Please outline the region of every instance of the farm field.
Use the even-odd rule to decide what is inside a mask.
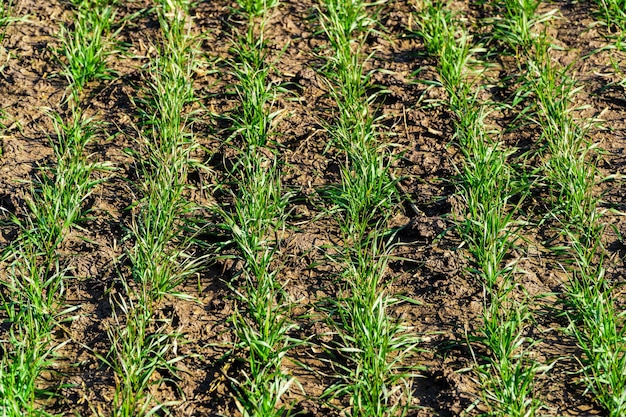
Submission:
[[[626,416],[625,184],[626,114],[626,5],[623,1],[437,0],[362,2],[356,0],[286,1],[84,0],[0,0],[0,415],[152,416]]]

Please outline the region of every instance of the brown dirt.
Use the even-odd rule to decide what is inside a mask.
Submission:
[[[453,213],[460,203],[454,193],[455,165],[462,161],[452,144],[453,122],[445,107],[445,92],[414,81],[437,79],[433,60],[425,55],[421,42],[408,29],[416,29],[411,3],[389,2],[381,9],[382,32],[369,38],[366,53],[373,53],[366,69],[377,69],[372,82],[389,91],[376,101],[382,128],[397,148],[396,174],[421,212],[418,216],[407,204],[396,207],[392,226],[399,228],[397,258],[388,268],[390,291],[402,293],[419,303],[399,307],[393,314],[410,324],[424,340],[413,361],[425,369],[412,385],[417,416],[477,415],[483,409],[473,368],[484,352],[479,344],[467,342],[480,326],[483,303],[482,284],[467,271],[467,256],[452,226]],[[146,11],[125,26],[118,37],[127,47],[108,62],[118,75],[112,80],[89,84],[83,100],[86,113],[106,124],[89,150],[90,159],[110,163],[115,169],[86,202],[92,218],[70,234],[60,253],[74,275],[67,283],[66,304],[77,307],[75,316],[57,336],[65,345],[50,383],[62,384],[57,397],[45,403],[48,410],[65,415],[107,415],[111,412],[115,375],[96,355],[108,352],[107,328],[115,325],[110,301],[123,291],[119,282],[130,274],[125,254],[131,244],[127,238],[137,177],[136,162],[126,149],[138,150],[137,130],[139,123],[136,100],[146,76],[145,65],[159,34],[155,13]],[[293,351],[285,367],[303,387],[288,393],[296,409],[306,416],[338,416],[342,413],[318,398],[333,381],[327,355],[321,346],[330,336],[315,304],[337,292],[333,277],[338,268],[327,260],[327,246],[338,243],[339,231],[335,219],[324,216],[318,190],[338,181],[341,156],[326,147],[329,138],[323,127],[335,109],[317,72],[326,43],[316,27],[314,2],[301,2],[286,1],[274,11],[267,28],[276,70],[272,76],[289,90],[274,105],[286,111],[276,127],[278,148],[284,161],[283,182],[293,192],[288,229],[281,244],[281,278],[295,304],[293,320],[300,326],[294,335],[312,342]],[[48,112],[67,113],[63,100],[68,88],[55,53],[59,23],[71,23],[70,5],[62,1],[16,0],[14,14],[29,17],[10,26],[0,54],[0,62],[7,62],[0,74],[0,107],[9,115],[1,141],[0,208],[22,219],[27,213],[23,202],[38,167],[54,163],[48,140],[54,131]],[[177,353],[185,356],[174,382],[154,386],[152,393],[159,401],[178,400],[168,411],[177,416],[238,415],[228,380],[243,370],[240,361],[222,357],[235,342],[229,318],[235,306],[228,285],[240,263],[217,259],[196,279],[178,289],[194,298],[194,302],[167,297],[157,311],[181,337]],[[606,151],[599,164],[603,174],[621,174],[625,164],[626,134],[624,87],[612,83],[626,77],[617,73],[611,62],[626,73],[626,56],[612,49],[590,54],[607,43],[586,2],[554,1],[560,17],[549,29],[564,50],[557,56],[564,65],[570,64],[583,89],[578,99],[589,107],[580,114],[605,120],[589,136]],[[532,349],[538,359],[555,366],[538,380],[537,396],[546,403],[545,415],[574,416],[605,415],[578,381],[578,351],[572,338],[562,333],[567,321],[558,315],[558,299],[567,275],[540,245],[520,252],[525,273],[521,281],[533,301],[536,323],[527,329],[528,335],[541,341]],[[227,0],[201,2],[193,8],[194,32],[203,35],[200,58],[204,63],[194,76],[198,101],[194,107],[203,111],[194,126],[196,138],[206,148],[196,156],[212,167],[213,173],[193,172],[188,179],[197,189],[223,177],[231,151],[220,143],[227,123],[220,117],[238,105],[227,84],[232,81],[222,61],[231,55],[229,40],[238,26]],[[607,210],[608,277],[615,283],[624,283],[624,218]],[[626,211],[624,184],[619,180],[598,185],[598,193],[605,193],[603,207]],[[512,145],[532,147],[537,139],[536,127],[524,126],[503,136]],[[146,9],[148,1],[139,0],[119,5],[119,18]],[[7,245],[19,231],[8,222],[0,231],[0,244]],[[498,78],[515,72],[515,59],[503,56]],[[455,2],[455,7],[478,19],[482,11],[468,2]],[[207,190],[190,191],[190,198],[200,205],[208,203]],[[530,227],[527,234],[539,243],[550,232]],[[490,123],[506,127],[511,115],[494,115]],[[544,205],[537,197],[528,207],[540,214]],[[625,303],[623,292],[617,294],[620,305]]]

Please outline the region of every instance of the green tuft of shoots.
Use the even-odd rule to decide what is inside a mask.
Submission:
[[[113,78],[114,72],[107,67],[107,58],[115,53],[111,39],[117,34],[112,28],[116,15],[115,9],[110,5],[87,2],[81,5],[76,12],[76,18],[71,28],[62,25],[60,33],[61,47],[59,52],[64,58],[63,62],[64,68],[63,73],[68,79],[74,95],[79,94],[88,82],[97,79],[104,80]]]

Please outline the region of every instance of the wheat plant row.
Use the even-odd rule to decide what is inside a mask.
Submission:
[[[478,276],[483,283],[484,295],[483,325],[473,339],[487,348],[487,354],[477,362],[476,372],[482,388],[482,394],[489,415],[508,416],[534,416],[543,406],[534,388],[536,375],[546,368],[532,358],[535,341],[526,334],[533,322],[524,288],[520,283],[521,273],[516,269],[517,259],[511,256],[519,239],[518,232],[525,222],[518,209],[529,191],[529,181],[510,164],[515,149],[507,149],[498,139],[499,131],[487,127],[487,116],[494,108],[480,100],[481,91],[481,65],[478,55],[481,51],[473,42],[466,29],[444,2],[424,2],[419,16],[421,36],[429,53],[438,58],[437,67],[442,86],[448,93],[448,106],[455,115],[455,142],[465,160],[458,169],[457,189],[464,203],[456,225],[474,265],[469,271]],[[519,45],[530,41],[527,32],[509,30],[512,41]],[[522,22],[528,27],[530,19]],[[505,26],[498,21],[500,30]]]
[[[64,324],[72,319],[74,308],[65,303],[65,282],[72,277],[72,271],[58,252],[72,230],[80,230],[80,224],[89,216],[83,204],[100,181],[94,174],[98,171],[109,171],[108,165],[90,161],[87,148],[92,139],[98,134],[97,123],[84,115],[78,96],[82,87],[81,83],[70,75],[71,64],[63,65],[69,82],[66,102],[67,110],[63,115],[52,110],[47,111],[56,131],[49,133],[49,141],[53,154],[53,164],[41,168],[30,185],[30,192],[26,199],[26,213],[20,217],[13,215],[9,220],[18,227],[19,237],[4,250],[2,257],[7,278],[2,281],[2,305],[10,326],[2,343],[2,358],[0,362],[0,410],[4,416],[48,415],[39,398],[55,395],[58,388],[45,383],[42,379],[43,372],[54,372],[55,364],[59,358],[58,352],[70,339],[60,340],[53,335],[64,328]],[[80,46],[84,40],[79,32],[62,31],[61,40]],[[2,5],[3,23],[11,20],[7,14],[12,3]]]
[[[238,2],[239,9],[235,11],[243,23],[234,30],[231,47],[233,56],[226,64],[235,81],[232,87],[238,100],[239,108],[226,117],[230,127],[224,143],[236,152],[233,166],[228,172],[227,182],[237,185],[231,191],[232,202],[229,206],[217,205],[213,208],[220,219],[222,228],[230,234],[230,240],[238,249],[238,256],[244,264],[229,284],[236,302],[235,311],[230,319],[237,340],[229,351],[230,355],[242,355],[247,369],[227,381],[234,391],[234,401],[242,416],[284,416],[292,414],[292,403],[285,398],[294,388],[295,379],[283,370],[291,350],[301,342],[291,335],[296,326],[290,319],[291,302],[281,278],[280,243],[286,225],[287,209],[290,193],[284,189],[281,181],[282,163],[275,144],[275,125],[282,111],[274,106],[282,87],[272,81],[273,63],[269,56],[270,45],[265,35],[265,27],[279,1],[242,1]]]
[[[188,1],[183,0],[158,2],[155,11],[159,22],[161,39],[155,46],[156,54],[145,67],[145,85],[137,105],[140,110],[141,122],[138,139],[140,151],[134,155],[140,176],[130,229],[133,245],[127,254],[132,266],[132,275],[121,278],[125,294],[111,300],[114,324],[108,331],[111,349],[100,357],[116,374],[115,404],[112,414],[118,416],[153,415],[179,403],[174,399],[156,400],[149,389],[166,381],[162,378],[154,378],[156,371],[176,376],[177,363],[184,359],[175,349],[180,337],[170,326],[169,318],[157,318],[155,311],[158,302],[167,296],[185,297],[176,291],[177,286],[202,267],[204,260],[202,256],[191,257],[193,236],[188,225],[191,220],[194,206],[185,197],[188,173],[194,163],[190,155],[197,146],[191,131],[192,119],[189,108],[194,99],[192,74],[196,63],[195,36],[190,32],[191,20]]]
[[[602,177],[596,166],[599,156],[598,144],[591,142],[588,135],[598,121],[577,116],[583,109],[573,105],[580,88],[570,74],[572,69],[559,65],[553,57],[555,50],[549,37],[538,29],[538,23],[545,23],[554,16],[554,11],[537,15],[538,1],[528,0],[520,2],[502,2],[508,13],[500,26],[511,29],[500,32],[499,40],[515,46],[517,41],[510,33],[524,33],[523,38],[529,41],[516,50],[521,58],[520,73],[525,75],[519,96],[531,95],[535,100],[528,117],[541,128],[540,142],[544,161],[538,181],[548,184],[551,195],[551,209],[546,215],[546,221],[555,222],[559,229],[554,231],[565,241],[560,245],[549,244],[551,250],[560,255],[569,279],[564,283],[563,294],[570,326],[563,330],[574,337],[582,351],[582,381],[611,416],[623,415],[626,393],[624,380],[626,368],[623,314],[617,310],[613,297],[613,289],[605,278],[604,261],[606,252],[602,242],[606,224],[602,219],[601,200],[594,189],[601,182],[611,180],[611,175]],[[608,26],[619,26],[623,12],[617,2],[603,2],[601,4]]]
[[[382,3],[371,4],[359,1],[326,0],[319,5],[319,22],[328,41],[328,52],[325,65],[321,72],[325,78],[335,109],[335,117],[326,127],[330,137],[330,145],[342,154],[341,183],[330,187],[325,194],[329,205],[329,214],[338,219],[342,242],[336,249],[337,255],[332,257],[341,270],[336,279],[337,296],[328,300],[324,313],[338,337],[337,341],[327,347],[338,359],[332,362],[338,381],[326,390],[325,396],[331,400],[348,400],[349,408],[344,412],[352,416],[384,416],[403,415],[413,408],[411,383],[418,375],[418,366],[409,362],[418,349],[419,338],[412,329],[392,314],[395,308],[404,301],[388,290],[388,264],[393,248],[393,238],[388,222],[393,209],[399,202],[391,166],[394,157],[382,134],[372,107],[378,95],[368,93],[370,75],[366,70],[365,42],[378,27],[377,15]]]

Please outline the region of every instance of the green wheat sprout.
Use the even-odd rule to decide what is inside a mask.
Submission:
[[[62,61],[64,68],[63,73],[69,81],[74,95],[81,93],[89,81],[112,79],[115,74],[108,68],[107,61],[108,57],[116,53],[114,38],[121,28],[114,29],[116,14],[115,7],[106,1],[97,1],[84,1],[76,3],[75,19],[71,28],[63,25],[59,34],[61,45],[58,54],[63,57]]]

